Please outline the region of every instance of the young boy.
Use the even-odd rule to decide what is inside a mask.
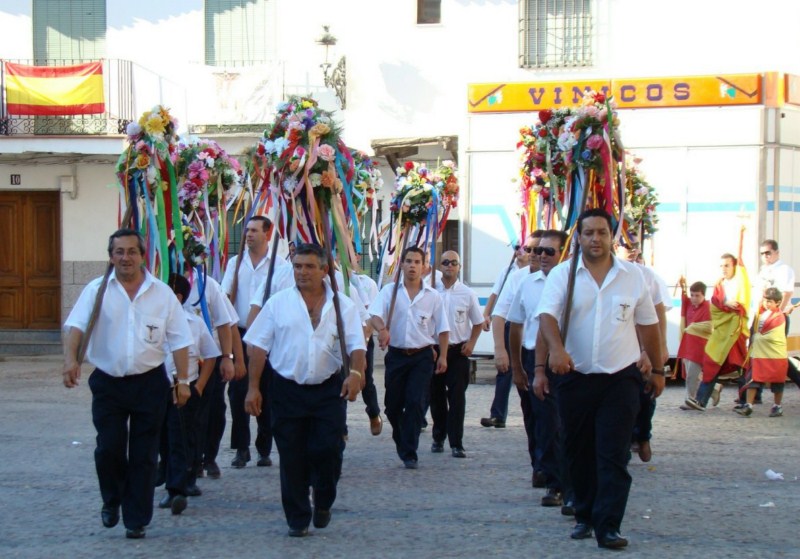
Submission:
[[[185,314],[195,342],[189,347],[189,374],[188,379],[191,390],[191,397],[183,408],[179,408],[172,402],[168,405],[167,420],[167,455],[166,488],[168,493],[159,503],[159,508],[169,508],[173,514],[180,514],[187,506],[186,496],[197,496],[202,493],[196,486],[197,473],[200,457],[200,450],[197,445],[198,434],[195,419],[204,389],[213,371],[216,357],[220,355],[220,351],[203,320],[184,308]],[[188,280],[182,275],[170,274],[169,283],[182,305],[192,289]],[[168,373],[172,374],[174,363],[169,358],[165,364]],[[202,365],[197,364],[202,358]]]
[[[686,291],[686,280],[682,275],[679,281],[682,292],[682,303],[681,307],[682,323],[682,335],[677,356],[682,359],[685,377],[686,399],[694,399],[702,377],[702,364],[705,347],[711,332],[711,319],[710,304],[705,298],[707,286],[702,282],[698,281],[691,285],[688,297]],[[688,410],[693,408],[682,404],[679,409]]]
[[[764,291],[762,305],[760,309],[757,330],[752,338],[750,354],[750,381],[746,385],[746,404],[733,409],[742,416],[751,416],[756,393],[764,384],[770,383],[774,401],[769,417],[782,417],[781,403],[788,365],[787,343],[785,329],[785,318],[780,308],[783,296],[778,288],[770,287]]]

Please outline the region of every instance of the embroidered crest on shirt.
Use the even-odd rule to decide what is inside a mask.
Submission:
[[[152,344],[157,344],[159,341],[159,337],[156,335],[160,327],[151,324],[147,324],[146,327],[148,331],[146,342]]]
[[[456,312],[455,321],[457,323],[464,323],[466,319],[466,311],[463,309],[456,309],[455,314]]]

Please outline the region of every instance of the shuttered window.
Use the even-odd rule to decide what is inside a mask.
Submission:
[[[34,64],[39,65],[49,65],[67,64],[84,61],[98,60],[106,56],[105,38],[106,34],[106,0],[33,0],[32,7]]]
[[[534,68],[551,68],[588,66],[592,64],[592,0],[520,0],[520,66]]]
[[[245,66],[269,62],[275,55],[275,5],[277,0],[205,0],[205,63],[214,66]]]

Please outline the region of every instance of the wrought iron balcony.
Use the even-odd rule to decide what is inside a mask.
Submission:
[[[5,62],[10,62],[28,65],[36,65],[33,60],[3,60],[0,67],[0,95],[2,99],[0,106],[0,135],[9,136],[30,135],[113,135],[124,134],[128,123],[136,118],[133,83],[134,63],[128,60],[110,59],[103,60],[103,83],[105,106],[105,112],[101,114],[90,114],[63,116],[43,116],[8,114],[6,87],[7,79]],[[63,66],[90,62],[87,60],[65,60],[50,60],[45,66]]]

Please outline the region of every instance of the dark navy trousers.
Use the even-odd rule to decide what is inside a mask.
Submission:
[[[271,400],[271,413],[272,431],[279,454],[282,504],[289,527],[293,529],[301,529],[308,526],[313,515],[309,498],[309,488],[313,491],[314,506],[322,510],[330,510],[336,498],[336,487],[341,467],[346,408],[340,395],[343,379],[338,372],[322,383],[315,385],[301,385],[274,372],[270,392],[265,398]]]
[[[251,416],[244,410],[244,403],[249,386],[248,376],[246,374],[242,379],[232,380],[228,384],[228,394],[231,410],[231,448],[237,450],[248,450],[251,442],[250,421]],[[265,397],[261,413],[257,418],[257,434],[255,444],[258,455],[267,456],[271,453],[273,438],[270,423],[270,411],[268,401]],[[271,381],[274,371],[268,361],[261,376],[260,388],[262,395],[268,394]],[[245,365],[249,368],[249,358],[245,349]],[[246,332],[244,328],[238,328],[243,339]]]
[[[631,484],[631,477],[627,468],[630,457],[631,432],[639,409],[639,392],[643,378],[634,363],[614,374],[584,374],[573,371],[561,377],[557,391],[557,397],[564,427],[565,456],[575,497],[576,522],[592,524],[598,541],[609,532],[620,530],[626,507]]]
[[[420,433],[424,415],[425,403],[434,369],[433,348],[429,347],[410,355],[396,348],[390,346],[385,358],[385,413],[392,427],[392,435],[400,460],[416,460]]]
[[[460,353],[464,343],[450,345],[447,355],[447,371],[442,374],[434,374],[431,381],[430,394],[430,407],[433,424],[432,433],[433,441],[442,442],[447,438],[451,448],[463,448],[463,436],[466,401],[466,392],[469,382],[469,371],[470,365],[469,358]]]
[[[97,432],[95,454],[95,462],[103,505],[112,507],[121,506],[123,522],[126,528],[137,529],[148,525],[152,519],[155,477],[160,433],[165,412],[170,385],[163,365],[144,373],[123,377],[113,377],[96,368],[89,377],[88,384],[92,393],[92,419]]]

